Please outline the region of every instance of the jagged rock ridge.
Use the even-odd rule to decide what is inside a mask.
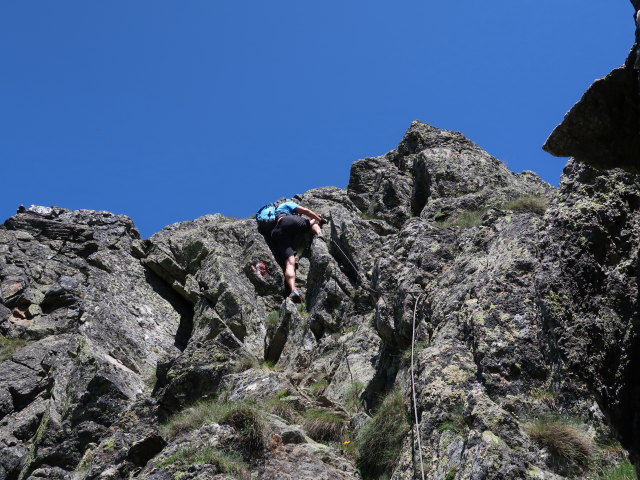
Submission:
[[[332,219],[329,244],[314,242],[301,256],[298,274],[306,296],[303,310],[282,298],[282,273],[252,221],[214,215],[172,225],[143,242],[127,218],[106,213],[37,207],[19,212],[1,228],[3,335],[34,341],[0,364],[2,387],[1,462],[4,478],[173,478],[217,478],[219,467],[207,465],[181,470],[170,462],[186,448],[237,449],[237,432],[228,425],[209,424],[177,437],[166,436],[157,425],[201,398],[265,403],[284,390],[301,411],[325,410],[357,427],[393,387],[401,390],[410,404],[407,349],[410,345],[414,310],[420,349],[415,364],[418,408],[426,478],[531,478],[556,478],[582,471],[579,466],[559,466],[523,428],[531,412],[574,412],[604,437],[611,435],[588,390],[566,370],[545,315],[540,290],[544,240],[557,206],[543,219],[539,213],[508,210],[509,202],[524,196],[552,198],[555,191],[531,172],[516,174],[461,135],[414,122],[397,148],[383,156],[354,162],[347,190],[321,187],[294,199]],[[336,446],[327,447],[309,438],[300,416],[285,419],[264,412],[270,437],[262,449],[245,458],[258,478],[358,478],[353,458]],[[416,474],[416,438],[407,434],[391,478],[413,478]],[[348,409],[350,390],[361,383],[362,408]],[[457,418],[459,431],[443,428]],[[260,365],[266,360],[275,365],[275,371]],[[255,266],[263,261],[266,275]],[[475,221],[464,220],[471,211]]]
[[[396,149],[379,157],[354,162],[347,189],[321,188],[296,196],[295,200],[331,219],[329,243],[313,242],[300,255],[298,275],[306,299],[302,308],[282,298],[282,272],[251,219],[234,219],[217,214],[169,226],[143,241],[128,218],[104,212],[41,207],[21,209],[0,228],[0,328],[3,352],[12,349],[0,363],[0,479],[206,479],[241,478],[282,479],[420,478],[420,456],[424,462],[424,478],[435,480],[598,478],[598,468],[624,460],[624,447],[638,466],[638,285],[640,177],[617,167],[630,162],[613,158],[606,171],[597,170],[598,160],[578,156],[569,162],[557,191],[530,172],[515,174],[463,136],[414,121]],[[354,449],[386,394],[400,391],[406,411],[418,411],[418,430],[403,431],[397,454],[389,464],[363,464]],[[532,428],[539,419],[572,418],[584,455],[568,456]],[[210,401],[204,420],[180,427],[174,415],[195,415],[200,400]],[[416,403],[412,403],[409,349],[413,333],[416,337],[415,379]],[[613,155],[610,145],[600,147],[598,157]]]

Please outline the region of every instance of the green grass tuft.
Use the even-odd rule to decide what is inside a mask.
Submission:
[[[345,407],[348,412],[352,413],[356,413],[362,410],[363,406],[361,395],[364,390],[364,384],[357,381],[352,381],[346,389],[345,394]]]
[[[232,408],[221,418],[220,423],[229,425],[239,432],[242,438],[240,446],[251,452],[263,450],[266,446],[266,433],[267,427],[259,412],[253,406],[247,405],[239,405]]]
[[[443,222],[448,218],[448,214],[442,211],[443,210],[438,210],[433,216],[433,219],[434,221],[442,223]]]
[[[23,347],[31,343],[30,341],[18,338],[0,337],[0,361],[6,360],[10,358],[18,351]]]
[[[194,404],[169,418],[166,423],[161,426],[161,433],[164,437],[173,438],[179,435],[196,429],[205,424],[218,422],[226,412],[228,407],[226,403],[220,403],[210,400],[204,400]]]
[[[416,360],[420,352],[425,349],[429,347],[429,342],[425,340],[418,340],[414,346],[414,361]],[[409,365],[411,358],[411,346],[410,346],[402,351],[400,357],[400,361],[402,365]]]
[[[365,220],[373,220],[377,219],[377,216],[373,213],[371,213],[367,211],[363,211],[359,212],[360,217]]]
[[[306,306],[302,303],[301,303],[297,305],[297,311],[301,318],[307,318],[309,317],[309,313],[306,308]]]
[[[453,411],[448,416],[447,422],[440,424],[437,428],[438,432],[452,431],[458,434],[461,434],[467,431],[467,426],[464,417],[464,407],[462,404],[458,404]]]
[[[445,477],[445,480],[454,480],[457,473],[457,469],[456,467],[452,467],[447,473]]]
[[[270,326],[274,327],[278,325],[279,321],[279,312],[277,311],[272,311],[266,316],[265,321],[266,326]]]
[[[258,368],[260,365],[258,361],[254,358],[247,355],[242,355],[244,356],[239,357],[234,364],[232,369],[233,373],[240,373],[247,370]]]
[[[638,480],[635,468],[627,459],[621,463],[607,470],[595,480]]]
[[[398,458],[403,441],[409,431],[410,427],[402,393],[398,390],[392,390],[384,399],[377,411],[372,418],[360,431],[356,440],[358,452],[358,458],[357,462],[361,472],[365,478],[370,477],[377,478],[384,474],[390,474]]]
[[[271,361],[266,360],[262,362],[261,365],[264,369],[271,370],[276,370],[276,365],[275,363]]]
[[[438,432],[451,431],[457,431],[457,426],[453,423],[448,422],[441,424],[437,427]]]
[[[302,425],[304,429],[311,438],[317,441],[341,441],[345,427],[344,419],[337,415],[325,410],[318,410],[314,409],[303,413],[304,420]]]
[[[290,397],[292,394],[290,390],[288,389],[282,389],[284,390],[280,390],[276,393],[276,397],[281,399],[284,398]]]
[[[280,397],[277,395],[266,399],[262,403],[264,411],[271,413],[280,417],[288,423],[296,422],[299,417],[298,411],[295,405],[285,397]]]
[[[206,424],[211,423],[227,424],[234,428],[242,437],[242,446],[251,451],[264,448],[266,441],[266,426],[255,406],[245,402],[222,402],[215,400],[205,400],[195,404],[170,418],[161,428],[162,435],[170,439],[174,438],[180,434],[194,430]]]
[[[482,218],[486,211],[484,208],[480,210],[464,210],[447,218],[443,221],[436,221],[437,224],[442,227],[448,227],[452,226],[464,229],[480,225],[482,221]]]
[[[549,200],[545,197],[532,195],[526,195],[507,203],[502,207],[506,210],[510,210],[524,212],[529,212],[541,215],[544,214],[548,207]]]
[[[329,384],[329,383],[326,379],[322,379],[315,382],[310,385],[309,388],[310,393],[315,396],[319,395]]]
[[[568,417],[554,416],[540,416],[526,423],[524,428],[531,437],[546,447],[558,462],[571,462],[582,468],[586,468],[594,459],[597,449],[594,441],[574,419]]]
[[[175,472],[195,465],[213,465],[218,469],[220,473],[226,473],[236,475],[240,475],[240,478],[249,478],[248,466],[244,462],[238,455],[209,446],[199,448],[193,447],[188,447],[180,449],[174,454],[157,463],[156,466],[162,468]]]
[[[539,388],[530,391],[529,396],[534,399],[548,404],[554,404],[556,399],[555,393],[552,389],[548,388]]]

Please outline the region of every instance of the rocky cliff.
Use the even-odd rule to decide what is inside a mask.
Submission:
[[[606,472],[628,470],[640,464],[640,348],[637,277],[640,270],[640,177],[632,167],[634,137],[625,143],[589,136],[592,147],[573,151],[561,125],[546,146],[566,143],[572,156],[556,190],[530,172],[514,173],[462,135],[414,121],[394,151],[353,163],[347,189],[319,188],[293,198],[332,221],[325,229],[329,242],[302,241],[297,274],[306,300],[298,306],[283,297],[283,273],[252,220],[229,218],[218,214],[172,225],[144,241],[129,218],[104,212],[42,207],[21,208],[0,229],[0,479],[155,479],[416,479],[445,480],[602,478]],[[566,128],[589,121],[591,110],[577,105],[565,121]],[[621,75],[632,76],[634,62],[627,62]],[[611,129],[626,139],[638,133]],[[628,89],[625,102],[638,101]]]

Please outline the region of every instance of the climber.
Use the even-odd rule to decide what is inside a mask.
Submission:
[[[289,201],[278,205],[275,211],[276,223],[271,232],[271,239],[276,243],[276,250],[282,259],[286,285],[290,293],[289,297],[295,303],[301,303],[302,297],[296,286],[295,259],[295,243],[299,235],[311,231],[314,235],[313,239],[325,240],[321,227],[328,222],[312,211],[297,204]]]

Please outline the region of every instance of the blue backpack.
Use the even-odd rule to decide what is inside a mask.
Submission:
[[[264,235],[269,235],[273,229],[276,223],[276,205],[273,203],[269,203],[259,209],[255,216],[258,227],[259,232]]]

